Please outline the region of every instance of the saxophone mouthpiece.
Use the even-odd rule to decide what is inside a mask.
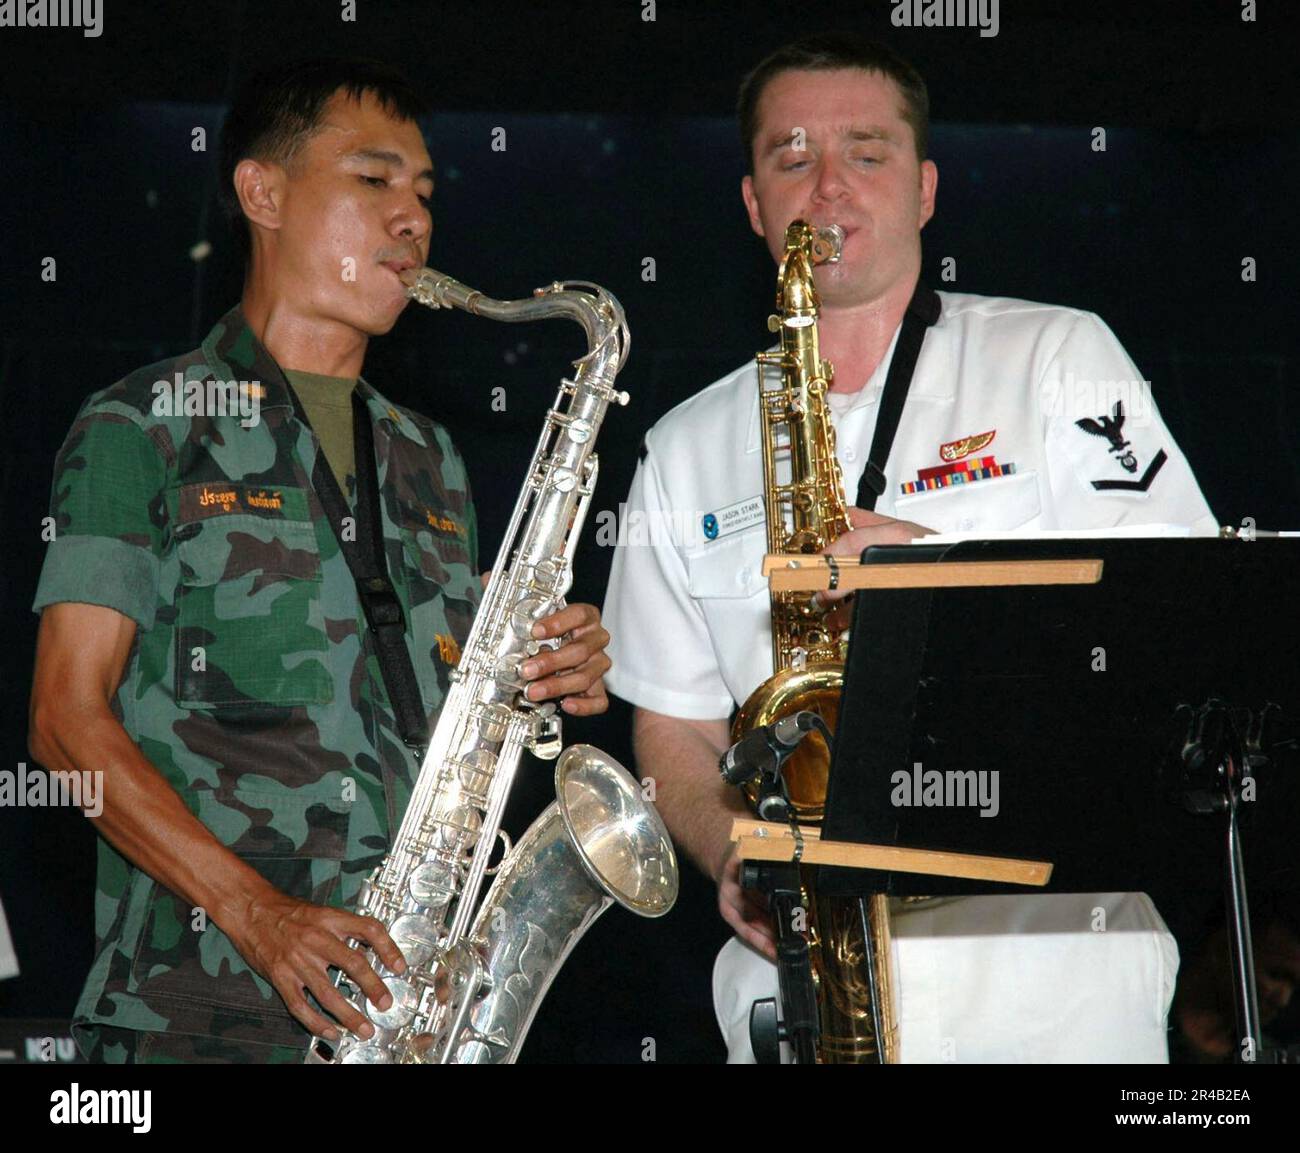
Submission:
[[[440,296],[438,290],[437,274],[427,266],[418,266],[404,269],[398,273],[398,277],[406,287],[408,298],[434,310],[449,306]]]
[[[818,230],[811,247],[815,264],[827,263],[831,264],[836,263],[840,260],[845,239],[845,233],[841,226],[833,224]]]

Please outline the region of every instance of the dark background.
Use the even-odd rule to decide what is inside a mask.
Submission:
[[[594,545],[595,514],[624,500],[645,426],[763,346],[774,268],[746,223],[737,192],[744,162],[731,115],[739,76],[764,54],[800,32],[847,27],[881,34],[917,64],[931,87],[939,210],[924,235],[926,277],[945,290],[1038,299],[1098,311],[1138,363],[1220,522],[1300,528],[1300,414],[1295,397],[1297,95],[1286,4],[1261,2],[1258,22],[1243,23],[1236,1],[1149,3],[1002,2],[996,38],[968,29],[892,29],[889,3],[660,3],[647,23],[641,1],[449,4],[358,0],[356,23],[343,23],[338,2],[106,3],[103,36],[85,40],[77,30],[0,29],[0,511],[8,545],[0,569],[0,765],[25,761],[26,707],[37,618],[31,614],[53,458],[82,398],[137,366],[193,347],[239,295],[239,268],[215,203],[213,162],[221,117],[233,86],[252,70],[301,55],[368,54],[402,66],[430,95],[437,112],[423,124],[438,173],[430,263],[497,297],[517,297],[558,276],[599,281],[622,298],[634,338],[622,384],[634,403],[611,413],[600,436],[601,476],[571,598],[601,602],[612,550]],[[446,423],[467,457],[476,490],[485,562],[492,558],[558,377],[583,347],[573,325],[508,326],[412,309],[370,352],[364,374],[386,394]],[[611,912],[591,931],[557,981],[528,1041],[529,1060],[636,1061],[650,1036],[661,1062],[720,1058],[708,984],[714,954],[728,933],[714,910],[713,888],[687,867],[678,909],[656,924]],[[75,814],[0,810],[0,884],[24,975],[0,985],[0,1017],[67,1018],[91,958],[93,833]],[[631,764],[628,710],[616,701],[608,716],[567,729]],[[508,823],[520,831],[549,798],[546,771],[522,784]],[[956,283],[938,283],[942,258],[957,259]],[[39,279],[44,256],[57,258],[57,283]],[[491,389],[506,387],[507,411],[491,411]],[[193,128],[206,128],[208,152],[191,150]],[[1107,129],[1107,151],[1092,151],[1092,128]],[[1257,260],[1257,281],[1242,283],[1243,258]],[[496,126],[507,129],[506,151],[489,148]],[[642,280],[644,258],[655,259],[655,280]]]

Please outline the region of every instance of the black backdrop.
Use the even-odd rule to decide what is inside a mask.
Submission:
[[[602,475],[571,598],[601,602],[612,553],[594,543],[594,516],[624,499],[644,427],[763,345],[773,267],[745,222],[738,195],[743,160],[730,115],[737,78],[761,55],[802,29],[855,28],[883,34],[919,65],[933,92],[939,211],[924,233],[926,276],[949,290],[1035,298],[1095,310],[1113,327],[1146,377],[1221,522],[1300,527],[1300,415],[1290,383],[1294,373],[1297,99],[1277,3],[1245,23],[1237,2],[1120,4],[1002,3],[997,37],[960,29],[891,29],[889,4],[659,3],[650,22],[640,0],[448,6],[360,0],[352,24],[334,3],[108,4],[99,40],[68,30],[0,29],[0,236],[0,511],[6,544],[0,580],[5,642],[0,648],[0,768],[25,760],[26,707],[36,622],[29,609],[43,553],[39,535],[54,455],[82,398],[136,366],[191,347],[239,294],[238,268],[213,200],[212,148],[231,84],[248,71],[288,56],[332,52],[374,55],[405,67],[439,109],[423,126],[439,173],[431,263],[496,296],[517,296],[558,276],[597,280],[622,298],[634,337],[622,383],[634,403],[611,413],[601,436]],[[572,325],[511,326],[420,311],[372,346],[364,373],[385,393],[446,423],[467,457],[476,490],[485,560],[492,557],[556,382],[582,341]],[[708,989],[712,957],[726,936],[708,884],[688,869],[678,909],[651,925],[612,912],[590,933],[552,991],[529,1040],[528,1060],[638,1061],[649,1037],[661,1062],[719,1058]],[[68,811],[0,810],[0,885],[24,974],[0,985],[0,1017],[67,1017],[91,956],[93,833]],[[617,701],[608,715],[567,729],[630,763],[628,710]],[[547,800],[548,774],[539,770],[519,791],[507,822],[518,832]],[[956,258],[956,282],[938,281],[943,258]],[[44,257],[57,258],[57,282],[40,280]],[[191,150],[193,128],[206,128],[208,152]],[[1107,151],[1092,151],[1092,128],[1107,129]],[[493,128],[506,128],[506,151],[491,151]],[[506,388],[505,412],[490,407],[494,387]],[[1242,282],[1244,258],[1257,261],[1257,279]]]

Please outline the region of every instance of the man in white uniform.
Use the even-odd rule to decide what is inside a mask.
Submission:
[[[818,268],[820,351],[836,368],[829,399],[847,494],[857,493],[904,315],[912,308],[927,323],[895,438],[882,464],[885,484],[873,511],[851,510],[853,528],[832,551],[853,557],[870,544],[906,543],[927,530],[975,534],[1016,529],[1083,529],[1162,524],[1212,534],[1217,526],[1188,465],[1155,410],[1148,385],[1104,322],[1089,312],[1010,299],[930,292],[918,287],[921,230],[934,212],[938,169],[925,155],[929,97],[912,67],[881,46],[846,37],[818,37],[780,50],[758,66],[742,85],[739,120],[752,167],[741,188],[751,227],[779,258],[787,225],[799,218],[845,230],[842,260]],[[748,814],[740,792],[722,783],[717,769],[734,707],[772,673],[768,590],[760,566],[766,548],[756,370],[753,361],[675,408],[648,432],[626,508],[654,528],[648,544],[618,548],[604,610],[612,636],[609,687],[635,705],[634,742],[640,772],[656,780],[656,801],[677,843],[719,886],[719,910],[738,935],[720,953],[714,976],[715,1005],[732,1060],[751,1060],[747,1024],[751,1002],[776,992],[773,932],[757,899],[742,891],[729,831],[733,817]],[[1166,1018],[1177,968],[1177,947],[1149,900],[1141,893],[957,898],[895,911],[902,1061],[1166,1061]]]

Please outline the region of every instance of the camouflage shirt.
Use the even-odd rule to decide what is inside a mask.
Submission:
[[[50,508],[56,524],[33,608],[64,601],[107,605],[139,625],[113,709],[131,738],[215,837],[282,891],[315,903],[351,907],[363,878],[381,861],[404,809],[419,765],[401,741],[352,578],[311,481],[319,444],[295,415],[282,373],[236,307],[219,321],[198,350],[136,371],[84,403],[57,460]],[[76,1011],[74,1030],[85,1047],[101,1025],[293,1044],[308,1040],[270,985],[250,970],[221,930],[178,898],[99,839],[95,960]],[[475,524],[464,463],[441,425],[385,401],[363,378],[358,384],[373,421],[388,568],[406,614],[407,640],[427,710],[437,714],[479,598]],[[240,403],[212,405],[209,381],[240,381]]]

